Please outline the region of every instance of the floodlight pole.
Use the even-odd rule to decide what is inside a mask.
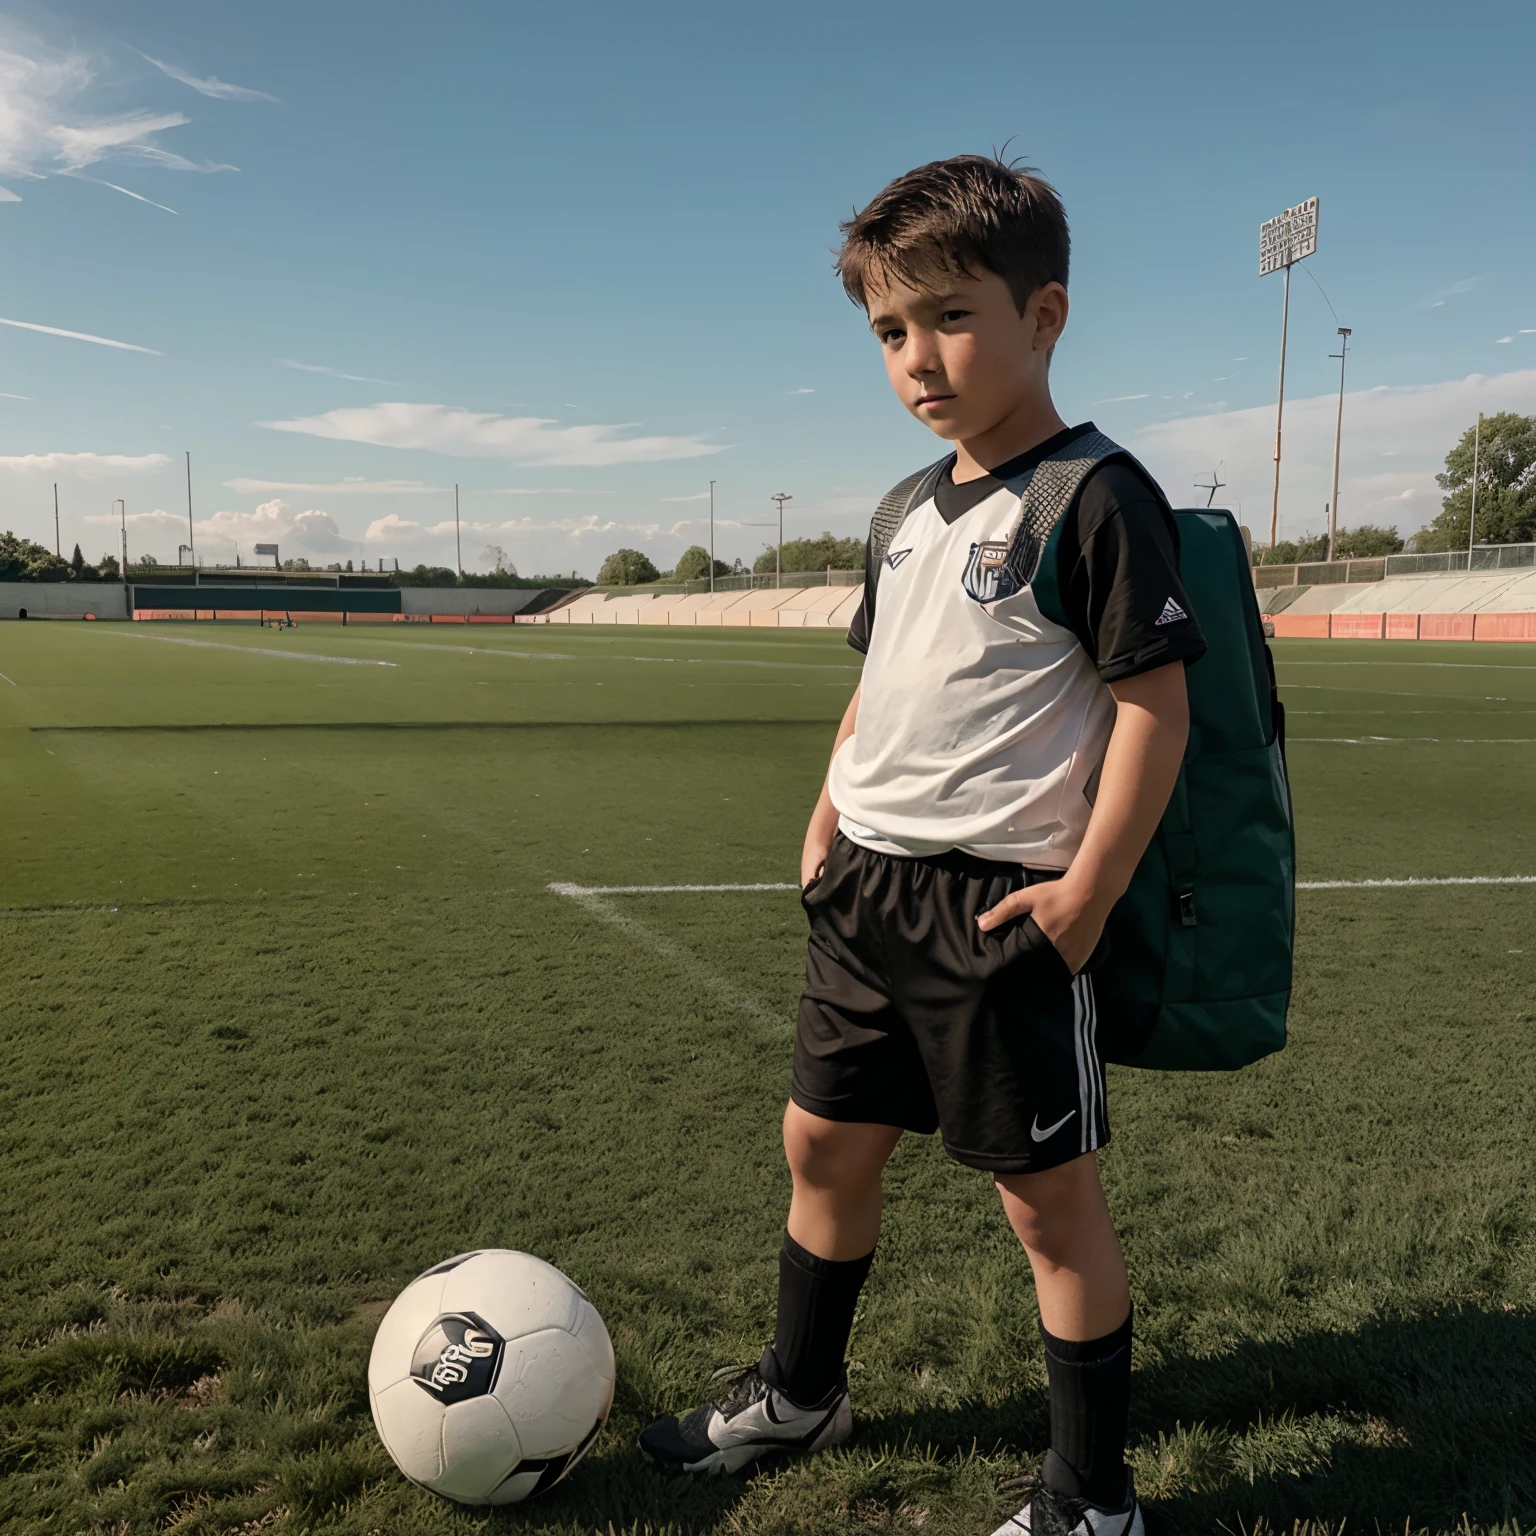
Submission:
[[[454,487],[455,503],[456,556],[458,571],[458,578],[461,586],[463,582],[462,555],[460,529],[459,486],[456,482]]]
[[[715,591],[715,574],[714,570],[715,558],[714,524],[715,506],[714,496],[716,481],[712,478],[709,482],[710,523],[709,544],[709,590],[712,596]]]
[[[195,567],[195,538],[193,528],[193,516],[192,485],[190,467],[190,451],[185,452],[186,465],[187,501],[189,530],[188,551],[192,563]]]
[[[1337,509],[1340,463],[1341,435],[1345,380],[1345,360],[1347,355],[1348,339],[1353,329],[1340,326],[1337,331],[1341,338],[1341,352],[1329,356],[1337,356],[1341,363],[1339,396],[1333,465],[1332,492],[1328,515],[1328,543],[1327,558],[1330,563],[1334,560],[1337,525]]]
[[[1480,431],[1483,414],[1480,410],[1476,423],[1474,441],[1474,459],[1471,490],[1471,505],[1469,521],[1468,572],[1470,573],[1472,565],[1472,553],[1475,536],[1475,518],[1479,467]]]
[[[56,539],[56,554],[62,559],[60,535],[59,503],[57,482],[53,486]]]
[[[121,557],[122,561],[121,574],[123,582],[127,584],[128,562],[128,556],[126,536],[126,524],[125,501],[118,498],[115,503],[120,508],[121,528]]]
[[[1282,341],[1280,355],[1276,434],[1273,453],[1274,461],[1274,477],[1269,545],[1272,552],[1276,546],[1282,447],[1283,408],[1288,326],[1289,289],[1292,263],[1288,259],[1284,268],[1284,287],[1282,325]]]
[[[786,500],[793,499],[792,494],[780,492],[773,495],[770,499],[774,500],[778,507],[778,543],[776,547],[776,577],[775,586],[776,590],[780,589],[782,584],[783,505]]]

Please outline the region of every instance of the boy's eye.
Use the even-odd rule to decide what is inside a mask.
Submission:
[[[905,332],[900,329],[892,328],[879,332],[879,339],[883,345],[894,345],[898,343],[904,338]]]
[[[940,314],[940,323],[950,323],[958,321],[966,317],[969,312],[962,309],[949,309]]]

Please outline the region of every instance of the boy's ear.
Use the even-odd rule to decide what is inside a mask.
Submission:
[[[1025,313],[1032,313],[1036,323],[1033,345],[1036,350],[1052,350],[1064,331],[1070,307],[1066,288],[1059,282],[1052,281],[1042,285],[1029,297]]]

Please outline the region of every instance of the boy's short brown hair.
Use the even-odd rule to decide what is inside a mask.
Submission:
[[[966,154],[920,166],[891,182],[862,210],[840,226],[844,239],[835,267],[851,300],[867,309],[867,288],[872,278],[893,277],[919,289],[936,290],[947,276],[975,277],[987,270],[1005,279],[1020,313],[1035,290],[1052,281],[1067,285],[1070,259],[1070,236],[1065,210],[1055,189],[1031,168],[1011,166],[998,158]]]

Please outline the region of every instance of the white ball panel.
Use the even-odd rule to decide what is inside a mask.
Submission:
[[[409,1379],[395,1382],[373,1396],[374,1421],[384,1445],[406,1476],[423,1484],[433,1484],[442,1471],[441,1432],[444,1413],[442,1405],[414,1381]]]
[[[600,1315],[591,1303],[586,1301],[575,1334],[587,1348],[592,1358],[595,1369],[607,1386],[607,1405],[611,1406],[616,1373],[615,1357],[610,1337]]]
[[[369,1360],[368,1377],[370,1389],[377,1392],[409,1376],[413,1353],[422,1335],[443,1309],[440,1304],[445,1275],[421,1277],[400,1293],[381,1322],[375,1336]]]
[[[444,1411],[442,1425],[443,1469],[433,1484],[434,1490],[460,1502],[483,1504],[523,1459],[518,1435],[502,1405],[492,1396],[481,1396],[451,1405]]]
[[[574,1329],[584,1297],[560,1270],[533,1256],[510,1250],[489,1250],[478,1254],[447,1273],[441,1297],[441,1311],[474,1311],[509,1341],[520,1335],[550,1328]]]
[[[508,1340],[494,1392],[516,1426],[525,1457],[542,1459],[573,1452],[597,1422],[612,1388],[595,1373],[589,1348],[565,1329],[550,1329]]]

